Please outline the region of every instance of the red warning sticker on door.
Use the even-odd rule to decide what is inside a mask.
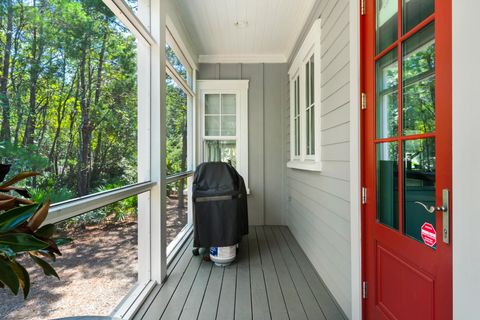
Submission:
[[[436,233],[435,229],[432,224],[428,223],[424,223],[421,228],[421,236],[425,244],[431,247],[433,247],[436,243]]]

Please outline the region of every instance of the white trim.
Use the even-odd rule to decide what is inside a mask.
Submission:
[[[131,32],[136,35],[136,37],[145,41],[150,45],[155,45],[157,44],[154,38],[150,32],[125,1],[126,0],[102,0],[104,3],[114,14],[129,30]]]
[[[140,282],[134,287],[132,289],[116,307],[111,313],[111,317],[116,318],[127,320],[133,319],[136,313],[143,305],[157,284],[157,283],[153,281],[149,281],[145,283]]]
[[[289,70],[290,84],[290,162],[287,163],[287,167],[303,170],[321,171],[321,88],[321,45],[320,41],[321,33],[321,24],[319,18],[313,24],[293,61]],[[314,103],[315,113],[315,130],[314,134],[315,138],[315,155],[307,155],[306,144],[306,115],[307,103],[305,95],[306,77],[305,65],[308,64],[313,54],[314,58],[314,93],[315,99]],[[295,92],[294,83],[297,76],[299,80],[300,120],[299,128],[300,136],[300,156],[295,155],[295,142],[296,136],[294,119],[295,97]]]
[[[182,77],[179,74],[171,64],[169,61],[166,61],[166,71],[169,75],[181,89],[191,97],[193,98],[195,95],[192,88],[188,85],[187,81]]]
[[[199,55],[199,63],[287,63],[287,56],[280,54],[259,54],[257,55]]]
[[[360,23],[360,1],[356,0],[351,0],[349,6],[350,10],[349,17],[350,25],[349,29],[350,37],[350,139],[350,228],[351,254],[351,319],[362,319],[362,292],[361,288],[362,274],[362,244],[361,221],[361,153],[360,113],[361,111],[360,86]]]
[[[185,242],[191,234],[193,230],[193,225],[189,223],[187,223],[181,230],[179,233],[172,241],[167,247],[167,267],[169,266],[179,251],[183,246]]]
[[[237,107],[236,111],[237,121],[237,135],[229,138],[237,140],[237,169],[244,179],[249,194],[249,178],[248,174],[249,170],[248,155],[248,142],[249,138],[248,133],[248,98],[249,80],[197,80],[198,91],[197,98],[199,107],[197,120],[198,130],[197,134],[198,138],[197,142],[198,154],[198,159],[199,163],[203,162],[204,153],[203,150],[204,130],[204,96],[209,93],[213,94],[234,93],[237,97]],[[208,139],[214,139],[220,137],[208,137]]]
[[[150,14],[151,32],[155,39],[158,45],[152,46],[150,50],[150,69],[149,71],[150,83],[150,169],[151,181],[157,182],[157,184],[150,193],[150,228],[149,232],[150,248],[150,270],[151,280],[162,283],[166,277],[167,272],[166,259],[166,193],[165,174],[166,170],[165,161],[166,139],[166,126],[165,89],[166,85],[165,80],[166,69],[165,60],[165,41],[166,33],[165,22],[166,18],[165,13],[165,1],[150,1]]]
[[[309,32],[305,38],[301,46],[293,60],[288,73],[292,76],[298,72],[299,68],[301,68],[303,63],[307,58],[314,47],[316,43],[320,43],[321,31],[321,26],[320,19],[318,19],[313,23]]]
[[[293,169],[305,170],[310,171],[316,171],[320,172],[322,168],[321,163],[313,161],[307,161],[309,160],[303,161],[298,160],[294,160],[292,161],[288,161],[287,163],[287,167]]]
[[[150,191],[155,184],[154,182],[144,182],[101,192],[54,204],[50,207],[48,217],[43,224],[56,223],[74,217],[105,206],[127,198],[139,194]]]

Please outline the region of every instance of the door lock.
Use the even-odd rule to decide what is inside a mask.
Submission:
[[[443,223],[443,228],[442,232],[443,242],[448,244],[449,242],[449,228],[450,230],[449,223],[449,190],[447,189],[443,189],[442,192],[442,206],[431,206],[429,207],[423,203],[419,201],[415,201],[415,203],[423,207],[428,213],[433,214],[436,212],[442,212],[443,214],[442,225]]]

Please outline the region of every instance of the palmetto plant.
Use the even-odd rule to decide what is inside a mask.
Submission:
[[[56,229],[53,224],[42,225],[48,214],[50,202],[36,203],[30,200],[30,195],[27,189],[14,185],[21,181],[39,174],[32,172],[23,172],[6,181],[4,181],[10,169],[10,165],[0,164],[0,288],[8,287],[16,296],[21,288],[26,299],[30,288],[30,278],[27,270],[18,262],[18,258],[23,255],[28,255],[44,272],[48,276],[54,276],[58,278],[58,275],[51,265],[44,258],[55,261],[57,255],[62,255],[57,246],[68,243],[72,239],[54,237]]]

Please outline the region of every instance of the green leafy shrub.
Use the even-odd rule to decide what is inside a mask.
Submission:
[[[15,186],[15,184],[25,179],[39,175],[33,172],[23,172],[4,182],[5,178],[10,170],[10,165],[0,164],[0,288],[8,287],[16,296],[21,288],[26,299],[30,288],[30,278],[27,270],[16,260],[20,256],[26,254],[44,271],[45,275],[59,277],[53,268],[44,258],[55,261],[57,255],[61,255],[58,246],[69,243],[71,239],[54,237],[56,229],[55,225],[51,224],[42,225],[48,214],[50,202],[36,203],[31,200],[31,195],[27,189]]]

